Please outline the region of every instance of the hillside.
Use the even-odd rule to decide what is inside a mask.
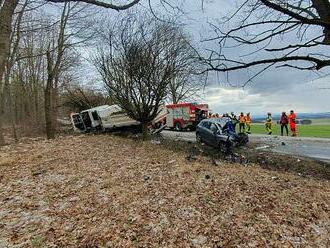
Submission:
[[[199,156],[192,158],[173,144],[172,149],[146,141],[137,140],[107,135],[64,136],[52,141],[40,140],[28,140],[19,144],[1,148],[0,157],[0,247],[91,247],[227,247],[231,246],[248,247],[262,246],[283,247],[295,246],[326,247],[330,241],[330,181],[308,177],[301,177],[295,174],[263,169],[255,164],[244,165],[232,164],[222,161],[215,166],[207,157]]]

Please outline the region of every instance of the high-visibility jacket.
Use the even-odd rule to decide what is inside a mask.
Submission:
[[[270,116],[269,115],[266,119],[266,124],[272,124],[272,117]]]
[[[245,118],[246,122],[247,123],[251,123],[251,118],[248,114]]]
[[[244,115],[242,116],[241,114],[239,117],[239,122],[241,123],[245,123],[246,121],[246,119]]]
[[[288,116],[289,122],[291,124],[295,124],[296,122],[296,115],[297,114],[293,113]]]

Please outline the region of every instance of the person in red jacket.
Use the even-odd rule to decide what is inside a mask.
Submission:
[[[288,117],[286,113],[287,112],[282,112],[281,119],[280,118],[281,132],[281,136],[283,136],[283,133],[284,129],[286,130],[286,134],[288,137],[288,121],[289,123]]]
[[[296,123],[296,119],[297,117],[293,110],[292,111],[291,109],[290,114],[288,117],[291,133],[291,135],[294,136],[292,137],[297,136]]]

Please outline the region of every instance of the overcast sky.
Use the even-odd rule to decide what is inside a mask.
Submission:
[[[316,74],[315,72],[304,72],[292,69],[280,69],[274,68],[267,71],[255,79],[244,88],[240,87],[253,74],[253,70],[244,70],[229,74],[229,82],[225,74],[210,75],[208,84],[205,90],[204,99],[210,106],[213,111],[221,113],[233,111],[238,112],[242,111],[257,114],[262,114],[270,111],[276,113],[289,110],[294,109],[298,112],[330,112],[330,77],[325,75],[330,74],[330,69],[324,70]],[[193,37],[195,43],[200,49],[217,48],[217,43],[200,43],[201,39],[214,35],[208,23],[210,22],[215,23],[223,17],[231,13],[240,1],[230,0],[205,0],[203,10],[201,4],[201,0],[188,0],[181,2],[181,7],[184,12],[179,19],[186,25],[185,27]],[[248,48],[248,51],[234,49],[226,54],[227,57],[237,57],[242,54],[251,52],[254,48]],[[259,52],[246,60],[265,56]],[[291,37],[287,37],[283,40],[276,41],[280,44],[291,39]],[[166,13],[159,7],[159,13]],[[292,41],[296,38],[292,36]],[[172,1],[173,3],[180,1]]]
[[[258,68],[230,73],[227,79],[226,74],[219,74],[211,73],[204,92],[203,101],[209,104],[213,112],[225,113],[233,111],[237,113],[242,111],[260,115],[269,112],[278,113],[292,109],[299,113],[306,112],[330,112],[330,75],[330,68],[317,73],[313,72],[304,72],[292,69],[280,69],[274,68],[267,71],[256,78],[243,88],[241,87]],[[214,35],[209,23],[215,23],[234,11],[241,0],[204,0],[204,4],[202,9],[202,0],[171,0],[173,6],[178,6],[183,12],[177,13],[169,8],[167,12],[163,6],[159,6],[159,0],[153,0],[153,9],[159,17],[170,15],[176,17],[184,25],[184,29],[189,33],[193,40],[194,45],[201,51],[208,49],[217,49],[218,46],[216,42],[207,43],[199,42],[203,39]],[[250,47],[243,49],[232,49],[227,51],[226,56],[230,58],[240,58],[240,56],[251,52],[257,48]],[[115,19],[122,15],[126,13],[111,10],[101,10],[105,15]],[[151,11],[146,0],[142,0],[142,3],[134,7],[140,10]],[[254,58],[265,58],[266,54],[261,52],[257,52],[249,57],[243,57],[248,61]],[[276,41],[280,47],[282,43],[295,38],[293,33],[292,37],[287,37],[283,40],[274,41],[276,46]]]

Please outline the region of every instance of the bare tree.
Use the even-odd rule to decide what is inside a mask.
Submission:
[[[79,62],[78,58],[74,49],[77,45],[82,43],[91,38],[91,34],[88,32],[90,23],[85,19],[85,15],[81,16],[79,15],[86,9],[78,3],[64,3],[59,24],[55,26],[55,30],[50,35],[50,41],[46,50],[47,76],[44,95],[45,105],[45,116],[46,132],[47,138],[54,138],[56,129],[55,128],[57,118],[58,98],[58,91],[60,84],[60,80],[63,73],[67,71]],[[85,24],[81,24],[81,18]]]
[[[176,74],[173,78],[169,83],[168,88],[167,98],[169,102],[176,104],[182,101],[195,101],[200,97],[199,92],[201,91],[206,79],[205,75],[200,72],[205,68],[195,59],[197,54],[192,54],[191,53],[192,57],[188,56],[187,58],[186,66],[179,70],[178,68]],[[185,54],[185,55],[189,55],[189,50]]]
[[[4,102],[4,98],[3,91],[4,87],[3,78],[7,62],[10,56],[10,44],[12,32],[12,23],[16,8],[18,4],[18,0],[10,0],[12,1],[4,0],[6,1],[1,1],[0,8],[0,65],[0,145],[3,145],[5,142],[4,137],[2,131],[2,126],[4,110],[3,108]]]
[[[94,63],[109,91],[111,98],[125,110],[130,117],[142,123],[145,131],[147,126],[157,115],[168,93],[168,86],[180,69],[182,69],[186,62],[182,57],[178,59],[181,52],[182,46],[177,46],[176,41],[177,34],[171,26],[161,24],[153,19],[131,17],[125,19],[118,25],[119,29],[107,31],[105,39],[107,46],[99,47],[98,54],[94,59]]]
[[[100,92],[90,88],[84,87],[78,85],[76,86],[71,86],[65,87],[65,91],[61,94],[62,104],[62,106],[64,106],[68,108],[72,111],[80,112],[87,109],[102,105],[111,104],[112,101],[109,96],[107,96],[102,92]]]
[[[177,103],[181,101],[188,100],[197,100],[198,91],[200,91],[204,83],[204,75],[200,73],[203,69],[203,65],[201,64],[195,49],[193,49],[188,38],[188,35],[183,32],[182,28],[172,22],[171,24],[162,23],[162,24],[172,36],[173,42],[177,48],[175,53],[173,55],[173,66],[175,74],[172,79],[169,83],[167,96],[168,100],[172,103]]]
[[[21,11],[28,1],[31,5],[26,12],[41,13],[43,10],[42,6],[49,2],[58,3],[62,3],[75,5],[79,3],[85,3],[85,6],[92,5],[111,9],[119,11],[127,9],[137,4],[139,0],[130,1],[122,5],[99,0],[95,1],[89,0],[83,1],[13,0],[1,0],[0,3],[0,115],[0,145],[4,144],[4,139],[2,131],[2,122],[9,119],[4,117],[5,110],[10,116],[15,138],[16,137],[15,124],[24,119],[26,124],[27,119],[31,119],[32,112],[37,123],[44,123],[39,119],[42,116],[40,108],[50,108],[51,112],[48,116],[48,110],[44,111],[47,125],[47,133],[54,129],[54,121],[49,121],[50,115],[56,116],[58,89],[61,75],[71,66],[72,56],[76,51],[73,49],[66,49],[73,43],[82,43],[85,37],[79,37],[78,33],[83,34],[85,30],[82,24],[79,28],[69,27],[68,31],[65,35],[64,41],[58,36],[62,33],[53,31],[53,35],[48,35],[49,40],[45,39],[41,43],[38,36],[51,33],[50,29],[55,29],[55,26],[60,26],[59,30],[67,25],[64,19],[52,21],[50,23],[38,23],[44,21],[43,17],[39,15],[39,20],[24,20],[24,27],[20,30],[17,20],[26,19],[25,14]],[[39,94],[43,91],[44,82],[47,77],[44,94]],[[72,13],[71,20],[76,13]],[[83,22],[83,18],[77,17]],[[49,137],[54,136],[50,133]],[[63,61],[63,56],[66,57]],[[30,125],[23,125],[26,127]]]
[[[205,41],[217,41],[220,45],[219,51],[212,51],[209,57],[205,59],[209,67],[208,70],[226,72],[248,68],[262,66],[261,70],[252,77],[254,77],[274,65],[281,67],[286,67],[304,70],[319,70],[330,66],[330,55],[325,52],[330,43],[330,2],[327,0],[308,0],[304,1],[286,0],[245,0],[232,15],[223,22],[219,24],[211,24],[216,34]],[[240,51],[249,50],[249,54],[243,57],[235,58],[228,57],[226,51],[229,49],[239,49]],[[256,59],[255,53],[260,54]],[[253,56],[252,60],[246,59]]]
[[[5,99],[6,97],[9,111],[9,116],[11,127],[12,127],[13,137],[15,141],[18,141],[17,133],[14,119],[14,115],[12,103],[12,96],[10,84],[10,78],[12,71],[12,69],[14,65],[17,60],[18,55],[18,51],[21,37],[21,27],[23,16],[25,12],[25,10],[29,3],[29,0],[25,0],[25,1],[20,9],[14,24],[14,32],[12,32],[10,42],[10,53],[7,59],[5,67],[4,80],[3,98]]]

